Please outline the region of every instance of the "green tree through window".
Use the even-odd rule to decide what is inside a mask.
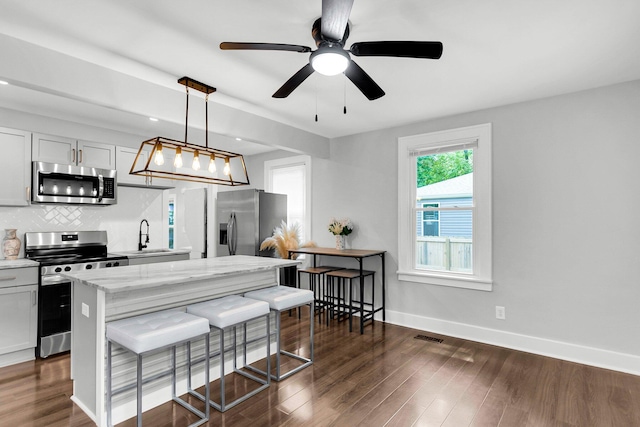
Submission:
[[[453,178],[473,172],[473,150],[461,150],[456,151],[417,157],[417,187],[421,187],[427,185],[432,184]]]

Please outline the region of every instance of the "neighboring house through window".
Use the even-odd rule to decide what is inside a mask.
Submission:
[[[422,225],[421,236],[440,236],[440,230],[439,211],[435,210],[423,210],[422,213]],[[439,208],[439,203],[422,203],[422,208]]]
[[[492,290],[491,199],[491,124],[464,128],[400,138],[398,159],[399,183],[398,193],[405,196],[400,198],[398,231],[399,239],[399,280],[483,290]]]

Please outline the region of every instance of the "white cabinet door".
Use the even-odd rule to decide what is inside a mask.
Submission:
[[[29,204],[31,183],[31,133],[18,130],[4,128],[0,128],[0,166],[0,206],[25,206]]]
[[[0,288],[0,354],[4,354],[36,347],[37,333],[37,299],[38,285],[23,286],[6,288]]]
[[[106,169],[116,169],[116,165],[115,146],[106,144],[84,141],[78,141],[77,146],[78,151],[77,164],[81,166]]]
[[[73,139],[34,133],[33,138],[33,160],[42,162],[63,164],[76,165],[78,154],[77,151],[77,141]]]
[[[72,139],[63,137],[40,134],[33,134],[33,160],[42,162],[73,165],[107,169],[115,169],[115,146],[113,145],[84,141],[79,141]]]
[[[174,188],[175,184],[174,180],[159,178],[150,178],[140,175],[132,175],[129,173],[138,153],[139,149],[117,146],[116,149],[116,167],[118,174],[118,184],[125,186],[146,187],[150,188],[163,189]],[[137,160],[136,165],[136,170],[142,169],[146,163],[148,158],[149,152],[143,151]],[[173,158],[165,158],[165,169],[172,170]]]
[[[118,175],[118,184],[127,184],[141,186],[147,185],[146,177],[138,175],[130,175],[129,172],[138,152],[138,149],[118,146],[116,149],[116,167]],[[138,160],[138,164],[142,164],[146,163],[147,153],[143,152]]]

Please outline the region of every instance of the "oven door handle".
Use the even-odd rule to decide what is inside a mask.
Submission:
[[[49,286],[58,284],[71,282],[71,280],[63,277],[64,276],[58,275],[52,275],[48,276],[43,276],[41,281],[41,285],[44,286]]]

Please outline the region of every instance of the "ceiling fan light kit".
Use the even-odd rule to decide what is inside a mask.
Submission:
[[[321,47],[310,55],[310,62],[314,70],[319,73],[328,76],[334,76],[343,73],[349,65],[350,58],[347,52],[346,52],[341,48],[325,47]]]
[[[208,94],[215,92],[216,88],[199,82],[188,77],[183,77],[177,81],[186,87],[187,99],[186,103],[185,136],[184,142],[159,136],[142,142],[131,167],[130,174],[144,176],[150,178],[159,178],[172,179],[210,184],[233,186],[249,185],[249,179],[243,155],[223,150],[210,148],[208,144]],[[188,143],[188,122],[189,88],[205,93],[205,146]],[[218,175],[216,162],[220,162],[223,167],[223,173]],[[208,166],[205,170],[201,170],[200,163],[202,159]],[[185,163],[190,167],[182,167]],[[173,160],[166,163],[165,159]]]
[[[222,50],[265,50],[288,51],[302,53],[311,53],[308,63],[297,72],[281,87],[273,94],[273,98],[286,98],[315,71],[328,76],[344,73],[349,80],[370,100],[375,100],[386,94],[369,75],[351,59],[350,54],[356,56],[377,56],[434,59],[438,59],[442,56],[443,46],[441,42],[431,41],[384,41],[362,42],[353,43],[349,49],[345,51],[344,46],[349,34],[349,27],[348,22],[354,0],[322,0],[322,17],[314,22],[311,33],[318,49],[314,51],[308,46],[273,43],[224,42],[219,45]]]

